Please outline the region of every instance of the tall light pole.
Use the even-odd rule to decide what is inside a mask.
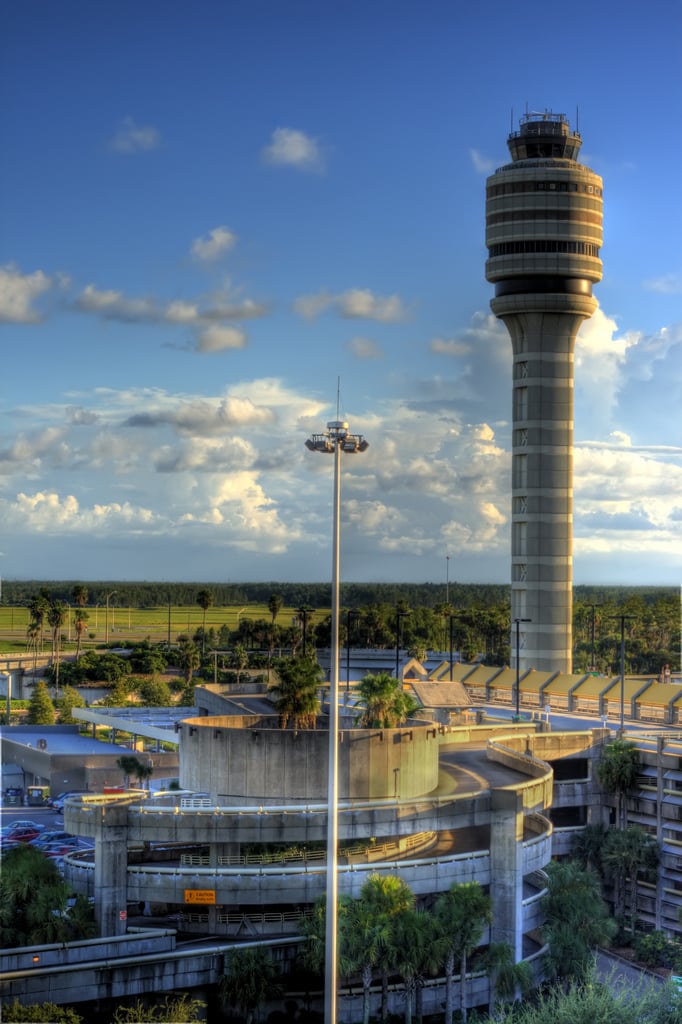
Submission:
[[[625,698],[625,621],[631,619],[635,616],[622,614],[613,617],[620,622],[620,722],[619,737],[622,738],[624,734]]]
[[[396,620],[395,624],[396,640],[395,672],[395,678],[399,680],[399,661],[400,639],[400,625],[401,619],[408,615],[410,612],[398,610],[396,607]]]
[[[520,624],[530,622],[530,618],[515,618],[514,621],[516,628],[516,715],[517,721],[520,716]]]
[[[109,638],[109,604],[110,598],[118,592],[114,590],[106,595],[106,602],[105,625],[105,644],[108,644]]]
[[[450,679],[452,682],[453,670],[453,622],[455,617],[452,613],[448,615],[449,623],[449,657],[450,675]]]
[[[591,612],[591,660],[590,671],[594,672],[596,670],[595,659],[595,609],[602,606],[594,604],[590,604]]]
[[[302,641],[303,657],[305,658],[307,654],[307,627],[309,614],[312,609],[304,605],[298,609],[299,618],[299,622],[302,622]]]
[[[350,687],[350,664],[351,642],[351,623],[355,615],[352,609],[347,609],[347,631],[346,654],[346,704],[348,703],[348,699]]]
[[[446,604],[450,603],[449,602],[449,569],[450,557],[449,553],[446,557]]]
[[[332,613],[329,710],[328,800],[326,890],[325,975],[324,1024],[336,1024],[337,996],[337,938],[338,902],[337,867],[338,825],[338,707],[339,685],[339,610],[340,520],[340,461],[342,452],[353,454],[366,451],[369,445],[363,436],[349,433],[348,423],[339,420],[328,422],[326,432],[312,435],[304,444],[311,451],[334,454],[333,546],[332,565]]]

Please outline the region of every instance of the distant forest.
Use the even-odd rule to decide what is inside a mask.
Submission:
[[[239,645],[249,652],[276,647],[295,649],[304,636],[314,647],[328,647],[331,641],[331,588],[329,584],[276,582],[221,584],[100,581],[83,583],[32,580],[3,582],[2,605],[29,607],[38,595],[50,602],[72,602],[75,590],[87,591],[86,606],[104,606],[110,598],[117,608],[141,609],[204,607],[206,598],[215,609],[240,607],[236,631],[224,623],[207,630],[205,639],[200,629],[192,637],[195,643],[223,649]],[[510,664],[510,586],[498,584],[452,583],[447,584],[421,583],[347,583],[341,587],[342,618],[341,639],[354,647],[388,648],[395,645],[398,617],[401,613],[400,639],[404,648],[421,658],[426,650],[445,650],[449,640],[469,660],[480,653],[492,664]],[[621,619],[627,635],[627,671],[659,673],[667,666],[680,671],[680,589],[673,587],[582,586],[574,588],[573,615],[573,670],[594,666],[602,671],[612,671],[619,657]],[[285,627],[272,612],[273,606],[299,610],[299,619]]]
[[[329,608],[331,604],[331,585],[327,583],[268,582],[252,583],[186,583],[56,580],[35,580],[15,581],[2,579],[2,605],[25,606],[42,590],[50,600],[72,601],[74,585],[81,583],[88,587],[88,604],[104,604],[108,593],[115,589],[117,607],[150,608],[166,605],[183,606],[195,605],[200,591],[210,590],[215,606],[266,605],[273,594],[279,597],[283,605],[294,607]],[[414,608],[435,608],[447,601],[456,609],[487,608],[510,604],[510,586],[506,584],[453,583],[341,583],[341,603],[346,608],[403,603]],[[620,606],[635,598],[646,607],[663,600],[679,600],[680,592],[677,587],[582,585],[574,588],[574,600],[579,603]]]

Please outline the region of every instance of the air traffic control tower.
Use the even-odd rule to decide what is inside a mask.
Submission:
[[[512,637],[511,650],[514,665],[517,651],[520,669],[572,672],[572,547],[574,342],[581,322],[593,314],[597,305],[591,286],[602,278],[602,179],[577,161],[582,139],[563,115],[547,112],[526,114],[507,140],[512,162],[501,167],[487,179],[486,215],[487,279],[496,286],[490,308],[506,325],[513,345],[512,480]]]

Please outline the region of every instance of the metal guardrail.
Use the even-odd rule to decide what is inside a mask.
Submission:
[[[253,866],[294,863],[326,860],[326,849],[310,850],[292,848],[284,851],[256,854],[218,856],[217,861],[218,866]],[[402,840],[387,842],[379,845],[370,843],[358,844],[351,847],[340,847],[339,856],[349,858],[370,855],[387,856],[406,850],[414,850],[432,842],[436,837],[434,830],[411,835]],[[210,859],[208,855],[181,854],[180,863],[184,866],[210,867]]]

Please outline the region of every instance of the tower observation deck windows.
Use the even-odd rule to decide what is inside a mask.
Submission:
[[[546,191],[573,192],[580,192],[598,196],[602,196],[603,191],[601,187],[596,185],[563,180],[559,181],[543,180],[522,181],[505,182],[488,186],[487,191],[487,197],[491,198],[503,195],[509,195],[527,192]]]
[[[519,241],[507,242],[495,244],[489,247],[489,257],[492,258],[509,255],[541,253],[562,253],[575,254],[599,258],[600,249],[596,244],[580,241],[548,239],[534,239]]]

